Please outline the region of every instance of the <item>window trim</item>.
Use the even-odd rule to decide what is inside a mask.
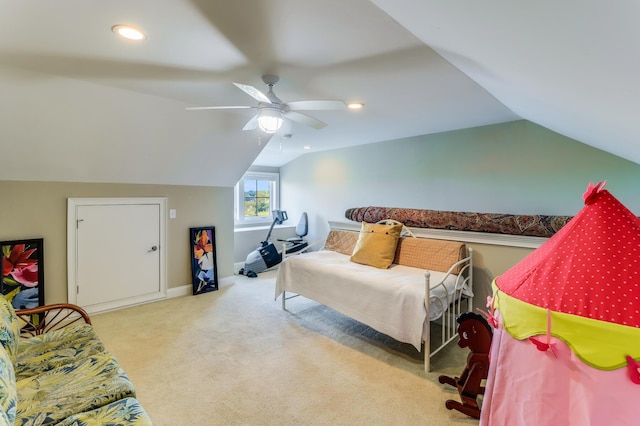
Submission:
[[[273,218],[271,211],[279,209],[279,195],[280,191],[279,184],[279,173],[275,172],[259,172],[247,171],[236,184],[234,188],[234,223],[235,227],[244,227],[263,226],[272,222]],[[270,212],[268,216],[260,217],[245,217],[243,208],[244,204],[244,181],[249,179],[256,180],[267,180],[271,182],[270,189],[273,193],[271,195]]]

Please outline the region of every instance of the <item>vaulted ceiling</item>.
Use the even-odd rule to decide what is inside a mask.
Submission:
[[[619,2],[614,6],[591,0],[516,2],[509,0],[466,1],[400,0],[152,0],[88,2],[84,0],[58,0],[51,2],[0,0],[0,179],[151,183],[232,186],[250,165],[280,166],[306,152],[324,150],[523,119],[640,164],[640,131],[635,114],[640,108],[638,42],[640,30],[636,22],[640,6],[637,2]],[[329,125],[319,130],[289,120],[272,138],[255,130],[241,130],[256,111],[248,109],[188,111],[187,106],[257,105],[257,101],[231,83],[243,83],[268,91],[261,78],[264,73],[281,76],[274,89],[281,100],[334,99],[364,102],[362,111],[306,111]],[[117,24],[131,24],[146,32],[148,39],[137,43],[118,38],[110,29]]]

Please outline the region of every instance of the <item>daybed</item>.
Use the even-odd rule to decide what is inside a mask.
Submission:
[[[79,306],[64,304],[52,305],[16,311],[4,296],[0,296],[0,425],[49,425],[78,426],[94,424],[133,425],[139,426],[152,424],[150,418],[135,398],[136,394],[133,385],[117,361],[106,349],[92,328],[89,316]]]
[[[285,257],[278,269],[275,288],[275,298],[282,296],[282,308],[286,310],[286,300],[300,295],[316,301],[388,335],[401,342],[410,343],[419,351],[424,347],[429,354],[424,356],[425,372],[430,370],[430,358],[457,337],[455,317],[460,313],[472,309],[472,250],[459,242],[413,237],[409,230],[409,235],[398,238],[392,263],[388,269],[380,268],[351,261],[363,232],[338,228],[333,224],[322,249]],[[440,321],[441,337],[437,338],[433,348],[430,344],[430,321]],[[295,293],[287,297],[286,292]]]

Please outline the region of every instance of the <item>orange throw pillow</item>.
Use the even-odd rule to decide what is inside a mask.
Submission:
[[[365,223],[363,221],[359,237],[350,260],[353,262],[367,265],[382,269],[387,269],[392,263],[394,259],[399,237],[402,230],[402,224],[390,225]]]

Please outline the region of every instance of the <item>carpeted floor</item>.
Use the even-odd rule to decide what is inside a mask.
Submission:
[[[400,343],[315,302],[299,297],[287,302],[287,311],[281,310],[280,300],[274,301],[274,271],[268,271],[253,279],[237,276],[233,284],[221,285],[219,291],[200,295],[177,298],[93,316],[95,328],[107,347],[119,360],[135,385],[139,399],[157,426],[198,425],[474,425],[478,421],[444,407],[446,399],[458,399],[457,392],[438,383],[439,374],[458,375],[462,369],[468,352],[452,344],[432,361],[432,373],[423,373],[422,355],[411,346]]]

